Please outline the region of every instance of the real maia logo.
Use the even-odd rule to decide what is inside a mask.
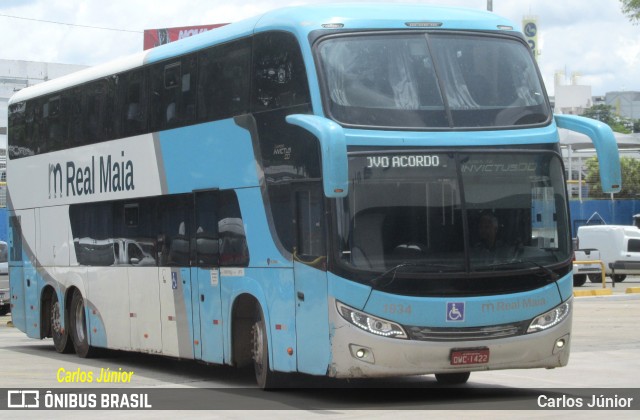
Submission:
[[[49,198],[73,197],[98,193],[105,193],[134,190],[134,168],[132,160],[125,160],[125,154],[122,150],[120,159],[110,156],[91,156],[90,165],[84,166],[73,161],[68,161],[63,164],[59,163],[49,164]]]

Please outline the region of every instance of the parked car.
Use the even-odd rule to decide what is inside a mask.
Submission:
[[[624,280],[627,275],[640,275],[640,229],[634,226],[610,225],[598,225],[596,226],[582,226],[578,228],[577,235],[580,247],[585,248],[590,248],[599,250],[601,260],[604,262],[606,275],[611,277],[615,282],[620,282]],[[589,278],[591,282],[597,282],[601,281],[599,277],[590,275]]]
[[[5,315],[10,312],[10,295],[9,286],[8,263],[8,247],[6,242],[0,240],[0,315]]]
[[[578,287],[584,285],[588,277],[592,281],[597,278],[597,281],[601,281],[602,269],[600,263],[584,264],[579,264],[573,263],[573,283],[574,287]],[[584,262],[587,261],[600,261],[600,253],[598,249],[588,248],[581,250],[578,238],[573,238],[574,252],[574,261]]]

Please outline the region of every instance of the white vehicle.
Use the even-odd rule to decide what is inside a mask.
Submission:
[[[620,282],[624,280],[627,275],[640,274],[640,229],[634,226],[606,225],[598,225],[596,226],[583,226],[579,227],[577,234],[580,247],[585,249],[589,248],[598,249],[600,253],[600,258],[604,263],[607,277],[608,275],[616,282]],[[589,279],[593,282],[597,282],[601,281],[600,275],[589,275]]]
[[[583,263],[578,264],[574,262],[596,261],[600,261],[600,251],[597,249],[580,249],[578,238],[574,238],[574,253],[573,276],[573,283],[574,287],[578,287],[584,285],[588,276],[591,281],[596,282],[600,282],[602,278],[601,276],[602,270],[600,263],[585,264]]]

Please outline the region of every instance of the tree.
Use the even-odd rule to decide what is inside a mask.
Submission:
[[[595,105],[587,109],[583,112],[582,116],[594,119],[602,122],[610,126],[613,131],[627,134],[631,132],[629,128],[625,126],[622,119],[618,116],[614,114],[612,105]]]
[[[628,157],[620,157],[621,168],[622,188],[620,192],[615,195],[616,198],[631,198],[636,199],[640,198],[640,161],[636,159]],[[590,185],[590,197],[595,198],[608,198],[607,194],[603,194],[600,182],[599,165],[596,157],[587,160],[586,164],[587,168],[587,173],[585,181]]]
[[[622,7],[622,11],[629,19],[632,23],[636,24],[640,24],[640,0],[620,0]]]

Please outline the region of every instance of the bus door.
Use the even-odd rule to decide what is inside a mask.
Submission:
[[[194,225],[192,254],[194,258],[191,270],[191,276],[194,294],[197,300],[194,304],[194,341],[199,341],[195,346],[195,357],[204,361],[223,364],[223,338],[219,257],[218,225],[217,210],[219,192],[215,190],[194,193],[195,225]]]
[[[297,358],[298,371],[311,374],[325,375],[330,357],[327,291],[326,253],[324,211],[324,198],[320,182],[293,187],[292,193],[295,205],[294,221],[296,240],[294,251],[294,269],[295,283]]]

